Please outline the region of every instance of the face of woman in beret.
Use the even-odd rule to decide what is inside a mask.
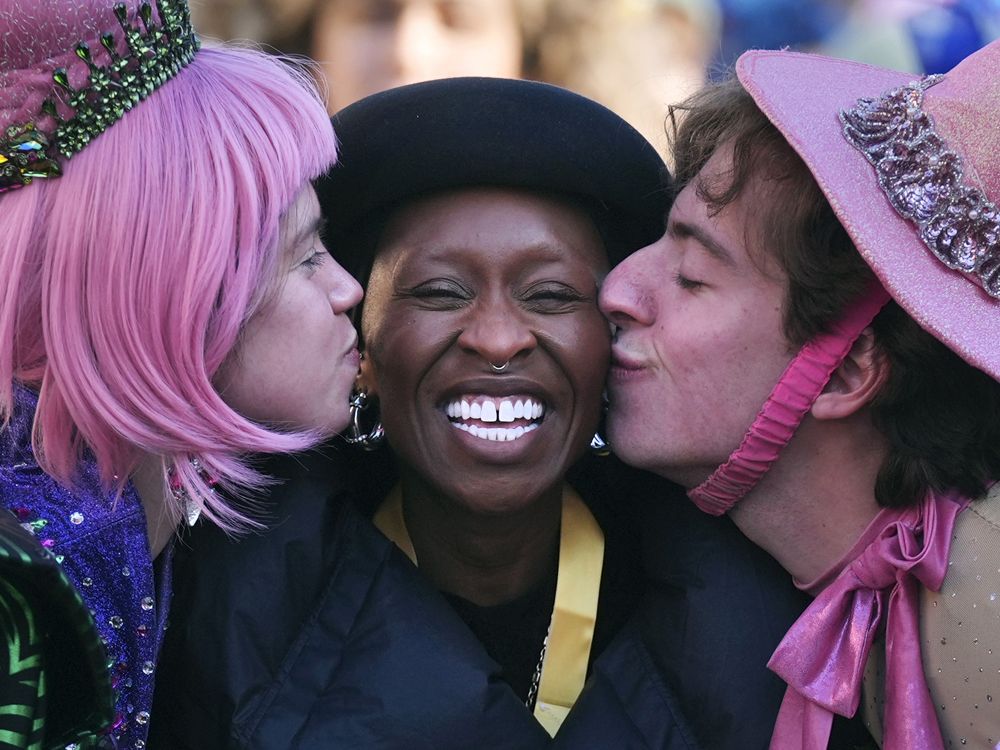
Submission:
[[[584,451],[599,419],[600,399],[610,351],[609,327],[597,309],[597,286],[608,270],[602,240],[587,214],[569,202],[540,194],[497,188],[473,188],[432,195],[406,204],[390,216],[378,248],[368,288],[362,328],[367,353],[362,366],[362,385],[379,397],[381,420],[408,477],[481,513],[516,510],[561,481],[567,469]]]

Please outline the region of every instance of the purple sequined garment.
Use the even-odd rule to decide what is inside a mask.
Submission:
[[[90,609],[107,651],[112,684],[115,690],[116,718],[104,742],[114,748],[144,748],[148,729],[155,666],[168,611],[170,592],[170,547],[164,552],[159,579],[154,581],[154,568],[149,556],[144,510],[131,483],[115,503],[113,495],[101,489],[95,463],[89,459],[81,463],[77,490],[66,489],[42,471],[36,463],[30,444],[31,425],[38,398],[34,393],[15,385],[16,407],[7,429],[0,434],[0,505],[8,509],[56,557]]]

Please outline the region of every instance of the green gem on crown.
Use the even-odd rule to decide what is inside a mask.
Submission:
[[[87,80],[78,90],[73,88],[64,69],[55,70],[53,76],[62,100],[74,113],[70,119],[59,119],[54,138],[56,148],[63,157],[70,158],[142,100],[175,75],[192,60],[200,45],[191,25],[190,12],[184,0],[156,0],[161,22],[158,26],[153,21],[153,9],[150,1],[141,3],[135,20],[129,21],[127,6],[123,3],[116,4],[113,11],[123,31],[128,50],[123,55],[118,52],[113,34],[107,33],[101,37],[101,43],[111,59],[108,65],[100,66],[95,63],[88,45],[80,42],[75,53],[91,68]]]
[[[11,125],[0,136],[0,192],[29,184],[33,179],[58,177],[61,173],[60,164],[48,154],[51,149],[51,143],[48,137],[36,128],[34,123],[27,123],[23,125]]]

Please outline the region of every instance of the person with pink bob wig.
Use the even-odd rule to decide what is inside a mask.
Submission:
[[[0,6],[0,502],[0,631],[8,636],[9,658],[0,675],[0,700],[21,723],[3,726],[15,747],[81,741],[99,731],[114,748],[144,746],[158,652],[170,598],[170,540],[180,524],[203,516],[231,533],[258,525],[251,500],[270,481],[249,463],[253,454],[304,451],[347,425],[349,392],[357,370],[356,334],[346,314],[361,298],[360,286],[329,257],[319,239],[319,208],[310,182],[333,164],[337,145],[324,106],[305,75],[257,50],[200,47],[183,0],[5,0]]]

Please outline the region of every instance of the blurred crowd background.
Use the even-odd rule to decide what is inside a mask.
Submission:
[[[1000,0],[190,0],[196,23],[203,35],[228,40],[255,40],[279,52],[304,55],[318,61],[331,112],[375,91],[406,83],[453,75],[517,76],[555,83],[592,97],[621,114],[661,149],[665,142],[663,126],[667,105],[678,101],[708,78],[719,76],[748,48],[789,48],[820,52],[918,73],[944,72],[975,49],[1000,36]]]

